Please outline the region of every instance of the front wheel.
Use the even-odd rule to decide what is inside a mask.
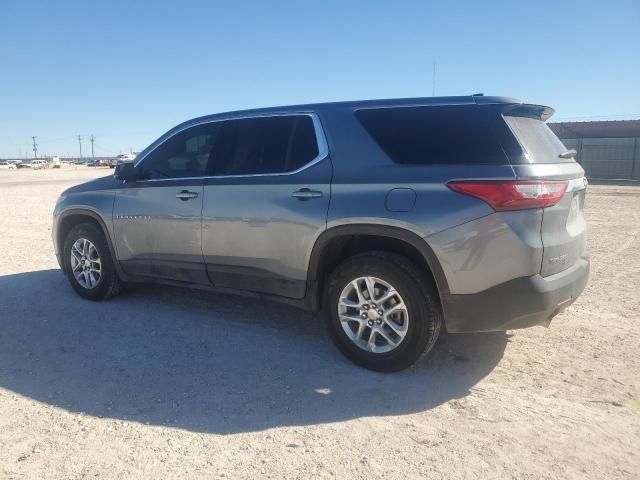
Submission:
[[[82,223],[72,228],[67,235],[64,244],[62,253],[65,273],[73,289],[82,297],[94,301],[106,299],[116,295],[120,291],[121,283],[114,266],[105,236],[98,227],[90,223]]]
[[[431,349],[438,337],[442,322],[442,315],[435,287],[413,263],[400,255],[384,252],[369,252],[351,257],[338,266],[330,276],[326,292],[324,309],[329,330],[334,341],[341,351],[356,364],[372,370],[388,372],[401,370],[410,366]]]

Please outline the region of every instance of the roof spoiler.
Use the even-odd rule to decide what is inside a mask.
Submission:
[[[503,110],[503,114],[511,116],[515,116],[526,117],[544,121],[548,120],[556,111],[552,108],[544,105],[524,104],[509,106]]]
[[[501,105],[510,104],[517,104],[519,105],[523,103],[522,101],[516,98],[511,97],[497,96],[487,96],[482,93],[477,93],[470,96],[477,105],[492,105],[497,104]]]
[[[477,105],[488,105],[497,104],[506,105],[502,113],[513,116],[522,116],[544,121],[548,120],[555,112],[553,108],[543,105],[527,104],[516,98],[506,97],[486,96],[482,93],[476,93],[471,96]]]

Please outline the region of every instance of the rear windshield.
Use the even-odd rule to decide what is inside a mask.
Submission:
[[[428,164],[504,164],[508,162],[492,127],[497,116],[476,106],[427,106],[425,107],[398,107],[357,110],[356,116],[369,134],[393,162],[401,164],[423,165]]]
[[[513,163],[556,163],[575,162],[574,158],[560,158],[558,155],[568,150],[547,125],[547,124],[540,120],[532,118],[519,116],[508,116],[504,116],[505,121],[524,149],[526,154],[519,159],[512,158]]]

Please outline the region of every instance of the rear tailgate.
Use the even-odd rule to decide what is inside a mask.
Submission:
[[[573,265],[579,259],[586,256],[586,248],[585,241],[586,227],[583,214],[586,188],[586,182],[581,178],[570,180],[567,191],[562,200],[552,207],[544,209],[542,227],[543,259],[541,274],[547,276],[560,272]]]
[[[512,160],[514,170],[518,179],[566,180],[568,184],[566,192],[561,200],[553,206],[543,209],[543,219],[541,229],[543,252],[541,275],[546,276],[558,273],[572,266],[582,257],[586,257],[586,227],[583,214],[586,188],[586,181],[582,167],[577,163],[562,143],[553,133],[544,122],[552,110],[540,107],[524,105],[504,114],[505,121],[522,148],[523,154]]]

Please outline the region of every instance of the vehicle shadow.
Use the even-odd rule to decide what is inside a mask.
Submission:
[[[296,426],[332,422],[370,416],[399,415],[428,410],[451,399],[465,397],[471,388],[493,370],[503,355],[508,338],[504,333],[444,336],[429,356],[410,370],[393,374],[378,374],[353,366],[333,347],[321,323],[314,315],[275,303],[153,285],[130,286],[127,293],[108,302],[90,302],[76,296],[58,269],[0,276],[0,386],[24,396],[74,412],[220,434],[254,431],[285,425]]]

